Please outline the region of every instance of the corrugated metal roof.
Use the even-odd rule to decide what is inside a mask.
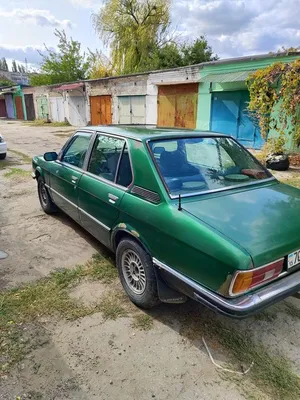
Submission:
[[[227,82],[242,82],[246,80],[250,74],[251,74],[257,70],[251,70],[249,71],[238,71],[226,73],[214,74],[209,74],[205,76],[200,79],[200,82],[224,83]]]

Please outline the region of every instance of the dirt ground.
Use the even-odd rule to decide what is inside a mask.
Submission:
[[[16,364],[11,371],[0,378],[0,399],[6,400],[27,399],[83,400],[88,399],[134,399],[181,400],[204,399],[275,399],[251,378],[251,374],[239,375],[222,371],[211,362],[202,340],[203,332],[216,364],[241,372],[241,365],[236,357],[218,341],[218,336],[211,336],[205,327],[207,323],[222,324],[230,333],[233,329],[250,337],[255,345],[261,345],[272,356],[281,356],[288,360],[294,373],[300,375],[300,300],[290,298],[259,315],[242,321],[234,321],[217,315],[192,301],[179,305],[162,305],[146,314],[132,306],[128,314],[115,320],[107,319],[99,312],[71,321],[60,318],[41,317],[38,321],[25,327],[29,349],[25,357]],[[0,249],[8,254],[7,258],[0,261],[0,292],[40,279],[61,268],[73,268],[88,261],[95,253],[106,252],[98,242],[64,214],[60,213],[54,216],[46,216],[40,208],[36,191],[36,182],[27,174],[8,177],[4,175],[14,167],[30,172],[31,166],[26,157],[52,150],[58,151],[73,131],[74,127],[31,127],[18,122],[0,121],[0,131],[7,141],[9,150],[5,168],[0,169]],[[96,281],[84,281],[72,289],[70,296],[85,304],[92,304],[109,290],[106,284]],[[149,315],[153,325],[146,331],[133,324],[135,313]],[[255,359],[253,369],[257,368]],[[119,284],[114,284],[121,291]]]

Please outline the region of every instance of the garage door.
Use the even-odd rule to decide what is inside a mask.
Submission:
[[[48,101],[47,97],[45,96],[41,96],[37,98],[37,105],[38,119],[42,119],[47,120],[49,116]]]
[[[119,124],[145,124],[146,108],[146,96],[122,96],[118,98],[118,114],[119,112],[118,121]]]
[[[31,94],[25,94],[25,104],[26,108],[27,120],[34,120],[35,118],[35,113],[34,106],[33,95]]]
[[[91,124],[94,125],[108,125],[112,123],[112,115],[111,100],[111,96],[109,95],[105,95],[101,96],[91,96],[90,99],[91,120]]]
[[[6,108],[5,99],[3,98],[4,99],[0,99],[0,117],[7,117]]]
[[[19,119],[23,120],[24,118],[23,106],[22,97],[20,96],[15,96],[16,115],[17,119]]]
[[[50,97],[49,100],[50,102],[51,120],[55,122],[64,122],[65,120],[65,116],[63,99],[61,95],[60,97]]]
[[[258,149],[262,147],[263,143],[263,139],[261,137],[259,128],[253,124],[253,122],[248,113],[247,109],[247,105],[249,101],[249,95],[248,91],[242,90],[243,91],[221,92],[213,92],[212,97],[211,126],[211,130],[231,135],[237,139],[242,144],[246,147]]]
[[[191,129],[195,129],[196,125],[198,93],[198,83],[193,84],[187,84],[173,85],[159,86],[158,91],[158,120],[157,125],[160,127],[181,127]]]

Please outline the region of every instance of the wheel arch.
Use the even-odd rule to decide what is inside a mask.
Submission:
[[[118,245],[124,238],[128,238],[135,241],[136,242],[152,257],[149,247],[137,231],[127,225],[123,224],[119,224],[115,229],[113,229],[111,237],[111,246],[114,252],[116,251]]]

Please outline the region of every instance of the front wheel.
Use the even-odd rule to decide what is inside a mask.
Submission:
[[[5,153],[1,153],[0,155],[0,159],[5,159],[7,154]]]
[[[116,261],[120,279],[123,287],[125,291],[133,303],[142,308],[149,309],[160,303],[158,296],[156,276],[151,258],[137,242],[131,239],[123,239],[118,245],[116,253]]]
[[[57,211],[57,207],[56,206],[51,199],[47,189],[45,185],[45,183],[42,177],[38,177],[38,194],[40,203],[42,208],[45,213],[50,214],[51,214]]]

